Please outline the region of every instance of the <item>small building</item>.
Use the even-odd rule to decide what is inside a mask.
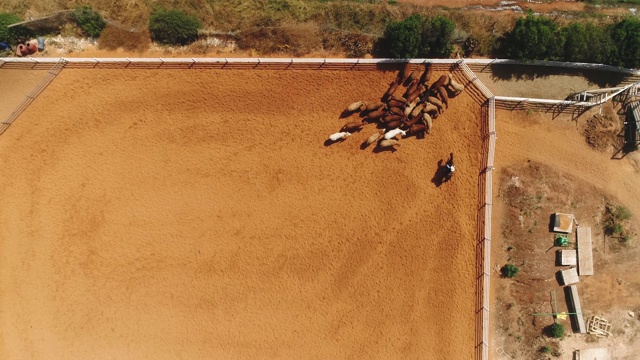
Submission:
[[[579,278],[576,268],[570,268],[572,269],[562,270],[560,272],[561,284],[559,285],[569,285],[577,283],[580,281]]]
[[[574,360],[611,360],[611,354],[607,348],[592,348],[588,349],[575,350]]]
[[[553,231],[561,233],[571,233],[573,228],[574,216],[573,214],[555,213],[554,216]]]
[[[561,266],[573,266],[577,265],[577,254],[576,250],[558,250],[556,253],[557,258],[556,259],[556,263]]]

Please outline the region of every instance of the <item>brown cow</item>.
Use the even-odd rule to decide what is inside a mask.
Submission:
[[[439,87],[437,90],[437,92],[440,97],[446,108],[448,108],[448,96],[447,91],[445,87]]]
[[[405,118],[404,114],[402,115],[397,115],[393,114],[395,115],[386,115],[382,120],[383,122],[388,123],[394,121],[401,121]]]
[[[387,103],[390,108],[399,108],[401,109],[405,107],[406,105],[406,103],[395,100],[389,100]]]
[[[449,74],[448,76],[450,80],[449,83],[450,87],[454,90],[456,90],[453,92],[461,92],[464,90],[464,86],[460,84],[456,81],[453,78],[452,74]]]
[[[401,108],[397,107],[392,107],[388,109],[388,112],[391,114],[399,115],[403,116],[404,114],[403,110]]]
[[[409,102],[404,98],[402,97],[392,96],[388,99],[391,100],[392,100],[400,102],[406,104]]]
[[[391,83],[388,89],[385,94],[384,93],[383,99],[389,98],[391,97],[392,98],[399,85],[398,83],[394,81],[394,82]]]
[[[435,92],[439,87],[447,85],[449,80],[449,77],[445,75],[442,75],[438,80],[431,85],[430,90],[434,91]]]
[[[410,116],[413,117],[418,117],[421,111],[422,112],[426,105],[425,104],[422,104],[418,105],[411,111]]]
[[[407,101],[411,102],[415,100],[417,98],[425,91],[426,91],[426,88],[422,86],[421,86],[415,90],[415,91],[408,95],[407,100]]]
[[[432,72],[432,67],[430,63],[425,65],[425,70],[422,75],[420,79],[420,83],[426,86],[428,86],[428,81],[429,83],[431,78]]]
[[[428,102],[434,105],[438,108],[438,112],[440,113],[444,110],[443,109],[444,106],[440,100],[434,97],[429,96],[427,99]]]
[[[392,121],[385,124],[385,128],[388,129],[395,129],[400,127],[403,123],[403,121],[402,120],[398,120],[396,121]]]
[[[414,92],[420,85],[417,79],[416,81],[411,82],[409,86],[407,88],[404,94],[406,99],[407,95],[408,95]]]
[[[401,129],[406,130],[407,130],[412,126],[418,123],[421,119],[421,117],[414,117],[409,120],[405,121],[401,127]]]
[[[404,113],[407,117],[410,114],[418,103],[419,101],[419,99],[415,99],[414,101],[409,104],[410,105],[406,107],[404,111]]]
[[[398,140],[390,139],[384,139],[378,143],[378,146],[381,148],[385,148],[392,147],[398,145],[399,147],[400,143]]]
[[[422,116],[424,124],[426,125],[426,130],[430,135],[430,131],[432,127],[432,120],[431,116],[427,113],[425,111]]]
[[[399,73],[397,79],[398,79],[398,83],[404,83],[406,80],[410,75],[411,69],[411,63],[406,63]]]
[[[376,103],[370,104],[366,107],[365,111],[374,111],[379,109],[383,107],[384,107],[384,103],[380,102]]]
[[[419,70],[416,69],[410,74],[407,80],[408,82],[412,82],[419,79],[420,74]]]
[[[384,132],[382,130],[379,131],[373,134],[366,140],[366,144],[369,145],[371,144],[380,138]]]
[[[371,112],[365,117],[369,120],[376,120],[380,118],[385,115],[386,112],[383,110],[378,110],[376,111]]]
[[[353,132],[360,131],[364,125],[364,123],[360,122],[349,122],[342,127],[341,131],[344,132],[348,132],[352,133]]]
[[[412,135],[418,135],[423,134],[425,133],[427,129],[426,125],[420,124],[416,124],[412,126],[411,126],[407,132],[407,136]]]
[[[423,110],[424,113],[438,113],[438,107],[430,103],[426,103],[426,105],[424,109]]]

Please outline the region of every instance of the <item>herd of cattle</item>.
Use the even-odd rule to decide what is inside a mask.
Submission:
[[[441,76],[429,86],[432,74],[432,68],[430,64],[426,64],[424,69],[411,71],[411,64],[407,63],[390,85],[380,102],[368,104],[364,101],[358,101],[350,104],[343,113],[343,117],[359,112],[362,121],[354,121],[346,123],[340,131],[329,136],[330,143],[344,140],[354,132],[362,130],[367,123],[377,123],[380,130],[369,137],[364,145],[368,146],[377,141],[377,148],[391,148],[399,144],[397,135],[422,137],[431,130],[434,121],[449,105],[449,99],[458,95],[464,90],[464,86],[455,81],[451,74]],[[398,90],[404,88],[403,96],[397,96]]]

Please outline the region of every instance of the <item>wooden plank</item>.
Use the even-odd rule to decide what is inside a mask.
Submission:
[[[569,290],[566,294],[569,298],[571,306],[570,312],[575,314],[571,315],[573,321],[571,322],[575,325],[575,329],[579,333],[586,333],[586,327],[582,313],[581,305],[576,285],[568,286]]]
[[[577,237],[578,259],[578,269],[579,275],[584,276],[589,276],[594,274],[593,263],[592,246],[591,227],[579,227],[577,230]]]

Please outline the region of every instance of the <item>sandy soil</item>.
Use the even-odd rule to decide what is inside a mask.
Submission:
[[[533,3],[528,1],[513,1],[524,10],[529,9],[538,12],[567,11],[583,11],[586,7],[585,3],[578,1],[553,1],[537,3]],[[398,2],[405,3],[414,4],[422,6],[440,6],[452,8],[456,8],[474,5],[479,5],[491,7],[498,7],[502,1],[498,0],[401,0]],[[514,4],[509,4],[505,6],[510,6]]]
[[[18,70],[0,69],[0,92],[1,96],[0,105],[0,122],[12,113],[15,108],[23,101],[25,97],[34,87],[46,75],[46,71],[40,70]]]
[[[377,153],[360,149],[360,143],[375,131],[371,125],[342,143],[324,147],[325,137],[341,128],[340,111],[354,99],[377,99],[395,74],[382,72],[65,70],[0,139],[0,182],[0,247],[0,357],[13,359],[174,358],[392,358],[472,359],[474,353],[475,323],[475,240],[478,172],[480,168],[479,108],[464,94],[452,100],[450,109],[435,122],[433,133],[424,140],[404,139],[398,151]],[[431,182],[440,159],[454,150],[459,171],[453,182],[437,187]]]
[[[555,174],[551,180],[540,180],[538,185],[548,192],[552,182],[564,184],[566,190],[553,192],[548,198],[542,197],[542,213],[538,214],[534,211],[530,219],[525,214],[523,235],[505,243],[505,231],[509,231],[503,220],[509,218],[511,210],[502,201],[494,200],[493,234],[495,234],[491,264],[495,270],[509,261],[518,262],[527,271],[536,270],[514,281],[500,278],[497,271],[492,284],[492,359],[509,359],[498,355],[497,349],[501,347],[516,358],[537,351],[531,345],[553,344],[538,331],[532,334],[530,327],[551,325],[551,317],[533,319],[529,314],[551,312],[548,291],[556,288],[561,312],[565,308],[563,295],[553,275],[559,268],[553,266],[553,251],[544,254],[550,245],[550,239],[546,226],[551,210],[546,203],[550,202],[559,208],[576,214],[582,226],[591,226],[593,231],[595,276],[581,278],[579,289],[585,316],[598,315],[613,321],[616,330],[613,338],[603,341],[588,336],[576,335],[557,343],[563,354],[560,359],[572,359],[573,349],[604,346],[610,348],[615,358],[634,360],[639,350],[636,333],[640,325],[637,319],[629,316],[628,311],[640,311],[637,300],[640,295],[640,284],[637,237],[626,249],[611,240],[605,241],[600,225],[604,203],[609,199],[625,205],[634,214],[640,214],[640,191],[638,180],[640,172],[635,155],[631,154],[622,160],[610,160],[611,153],[594,150],[585,141],[582,130],[589,113],[574,122],[535,113],[497,111],[497,124],[496,179],[504,178],[504,174],[527,165],[529,160],[548,169],[543,172]],[[534,246],[535,257],[543,258],[548,265],[543,267],[532,257],[522,257],[520,252]],[[493,193],[497,195],[500,183],[496,180]],[[636,229],[638,225],[637,216],[634,221]],[[529,301],[517,301],[527,297]],[[515,246],[511,251],[508,246]]]

